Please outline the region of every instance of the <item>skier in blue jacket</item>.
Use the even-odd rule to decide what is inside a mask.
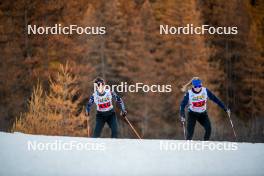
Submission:
[[[101,132],[106,122],[108,124],[111,130],[111,137],[113,138],[117,138],[118,136],[117,124],[117,120],[114,109],[112,101],[114,99],[119,105],[121,109],[121,113],[123,116],[127,114],[124,104],[121,98],[114,92],[110,90],[105,88],[105,81],[101,78],[99,77],[95,79],[94,84],[96,84],[96,88],[94,92],[90,97],[90,98],[86,107],[86,115],[89,116],[90,111],[91,107],[95,102],[97,110],[96,119],[96,123],[93,135],[94,138],[100,137]]]
[[[192,88],[187,91],[181,103],[180,108],[180,117],[182,122],[185,122],[185,108],[188,104],[188,109],[187,130],[187,140],[191,140],[193,136],[195,125],[197,120],[204,128],[205,130],[204,140],[209,140],[211,133],[211,125],[207,112],[207,100],[208,98],[218,105],[221,108],[230,115],[230,111],[219,98],[218,98],[208,89],[202,86],[202,82],[199,78],[195,77],[190,83],[192,84]],[[186,89],[186,87],[188,84],[182,89]]]

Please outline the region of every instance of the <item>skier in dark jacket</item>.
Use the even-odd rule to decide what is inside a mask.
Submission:
[[[186,86],[191,83],[192,84],[192,88],[186,92],[186,93],[181,103],[180,108],[180,117],[182,122],[185,122],[185,108],[188,104],[188,109],[187,130],[187,140],[192,140],[193,135],[196,122],[197,121],[204,127],[205,131],[204,140],[209,140],[211,133],[211,125],[207,112],[207,100],[208,98],[218,105],[220,107],[226,112],[230,115],[230,111],[219,98],[218,98],[208,89],[204,87],[202,87],[202,81],[198,78],[197,77],[192,79],[193,80],[186,85],[185,85],[183,89],[186,89]]]
[[[117,138],[118,134],[117,125],[117,120],[114,109],[112,101],[113,98],[119,105],[120,106],[122,115],[126,115],[127,113],[123,102],[121,98],[114,92],[110,90],[105,88],[105,82],[101,77],[100,79],[99,77],[95,79],[94,84],[96,84],[96,88],[94,92],[91,96],[87,105],[86,110],[86,115],[89,116],[90,110],[93,103],[95,103],[97,108],[96,121],[96,123],[93,135],[94,138],[100,137],[101,132],[104,126],[105,122],[108,124],[111,130],[111,137],[113,138]]]

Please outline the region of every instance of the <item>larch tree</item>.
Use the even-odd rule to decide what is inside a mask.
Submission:
[[[21,131],[26,133],[39,134],[55,135],[76,136],[88,136],[87,125],[87,120],[83,112],[78,112],[80,102],[80,98],[78,96],[78,78],[72,74],[71,67],[67,64],[64,66],[61,65],[56,76],[50,79],[50,89],[48,93],[44,93],[42,86],[39,83],[35,88],[29,101],[29,105],[28,112],[23,113],[17,120],[13,127],[13,131]]]

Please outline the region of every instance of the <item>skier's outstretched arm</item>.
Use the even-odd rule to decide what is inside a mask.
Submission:
[[[113,97],[118,104],[121,110],[123,115],[126,115],[127,111],[126,111],[124,103],[121,97],[119,97],[113,90],[112,95]]]
[[[221,100],[217,97],[208,89],[206,89],[207,93],[209,99],[213,101],[215,103],[225,111],[228,112],[229,110]]]
[[[86,107],[86,115],[89,115],[92,104],[93,106],[94,100],[94,96],[92,95],[89,99],[89,100]]]
[[[187,91],[186,94],[185,94],[180,106],[180,113],[181,121],[184,121],[185,119],[185,108],[188,103],[189,99],[189,94]]]

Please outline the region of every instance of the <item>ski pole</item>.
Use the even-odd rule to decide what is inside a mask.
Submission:
[[[233,132],[233,133],[235,137],[236,142],[237,141],[237,137],[234,127],[231,117],[230,113],[229,115],[228,113],[229,121],[230,121]]]
[[[90,137],[90,121],[89,123],[90,119],[88,115],[87,120],[87,127],[88,137]]]
[[[185,123],[183,121],[182,124],[183,130],[184,138],[186,141],[186,136]]]
[[[133,131],[139,139],[142,139],[138,133],[130,122],[126,116],[127,115],[123,116],[129,125],[131,127]]]
[[[88,112],[86,110],[85,115],[87,122],[86,121],[87,129],[88,137],[92,136],[89,134],[91,134],[90,131],[90,117]]]

